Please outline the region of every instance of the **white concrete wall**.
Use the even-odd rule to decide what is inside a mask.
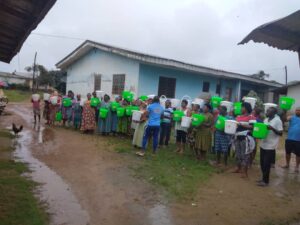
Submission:
[[[137,61],[131,60],[121,56],[116,55],[96,49],[93,49],[79,60],[70,66],[67,70],[67,91],[72,90],[76,94],[80,94],[85,97],[87,93],[91,93],[94,89],[94,74],[101,74],[101,90],[108,94],[112,97],[112,82],[113,74],[125,74],[125,90],[130,90],[137,94],[138,88],[139,64]]]
[[[292,111],[294,111],[296,107],[300,107],[300,83],[299,85],[288,87],[288,89],[287,96],[291,97],[295,99],[295,104],[293,106]]]

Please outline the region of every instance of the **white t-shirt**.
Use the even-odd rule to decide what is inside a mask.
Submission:
[[[277,148],[279,142],[280,136],[274,133],[274,131],[270,130],[269,129],[269,133],[266,139],[263,139],[260,144],[260,147],[266,150],[273,150]],[[283,130],[283,126],[279,116],[275,115],[275,116],[270,122],[267,117],[264,121],[264,123],[269,125],[276,129],[276,130],[281,131]]]

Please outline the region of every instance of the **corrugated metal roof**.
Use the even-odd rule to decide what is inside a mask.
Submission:
[[[272,47],[284,50],[296,51],[297,53],[300,49],[300,9],[290,15],[281,19],[276,20],[262,25],[255,29],[238,44],[245,44],[251,40],[260,43],[264,43]]]
[[[40,0],[36,1],[28,0],[0,0],[0,61],[9,63],[14,56],[16,55],[31,32],[33,30],[34,30],[54,4],[55,4],[56,0]]]
[[[272,82],[264,80],[253,78],[249,76],[237,73],[229,72],[222,70],[215,69],[192,64],[187,63],[175,60],[147,54],[122,48],[100,43],[95,42],[93,41],[87,40],[84,42],[72,52],[56,64],[58,68],[62,69],[66,68],[71,65],[83,56],[88,53],[91,49],[96,48],[106,52],[110,52],[125,57],[147,64],[155,65],[187,71],[195,73],[200,73],[222,78],[231,79],[238,79],[246,81],[269,86],[274,87],[281,87],[282,84]]]
[[[18,75],[14,73],[2,72],[0,72],[0,77],[10,78],[23,79],[33,79],[30,77],[26,76]]]

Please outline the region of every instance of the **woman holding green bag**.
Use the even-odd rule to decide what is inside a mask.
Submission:
[[[98,132],[102,134],[104,136],[108,136],[111,131],[111,108],[110,97],[106,94],[105,93],[103,100],[100,104],[99,114],[98,123]]]
[[[121,100],[120,96],[116,96],[115,98],[115,102],[112,102],[111,105],[111,130],[114,136],[116,135],[118,126],[118,121],[117,108],[120,107],[120,100]]]

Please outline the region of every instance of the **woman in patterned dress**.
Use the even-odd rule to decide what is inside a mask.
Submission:
[[[82,115],[82,119],[81,130],[82,131],[85,133],[92,132],[94,131],[96,127],[95,116],[95,110],[91,107],[90,102],[91,98],[91,94],[89,92],[87,95],[87,99],[85,103],[84,103]]]

